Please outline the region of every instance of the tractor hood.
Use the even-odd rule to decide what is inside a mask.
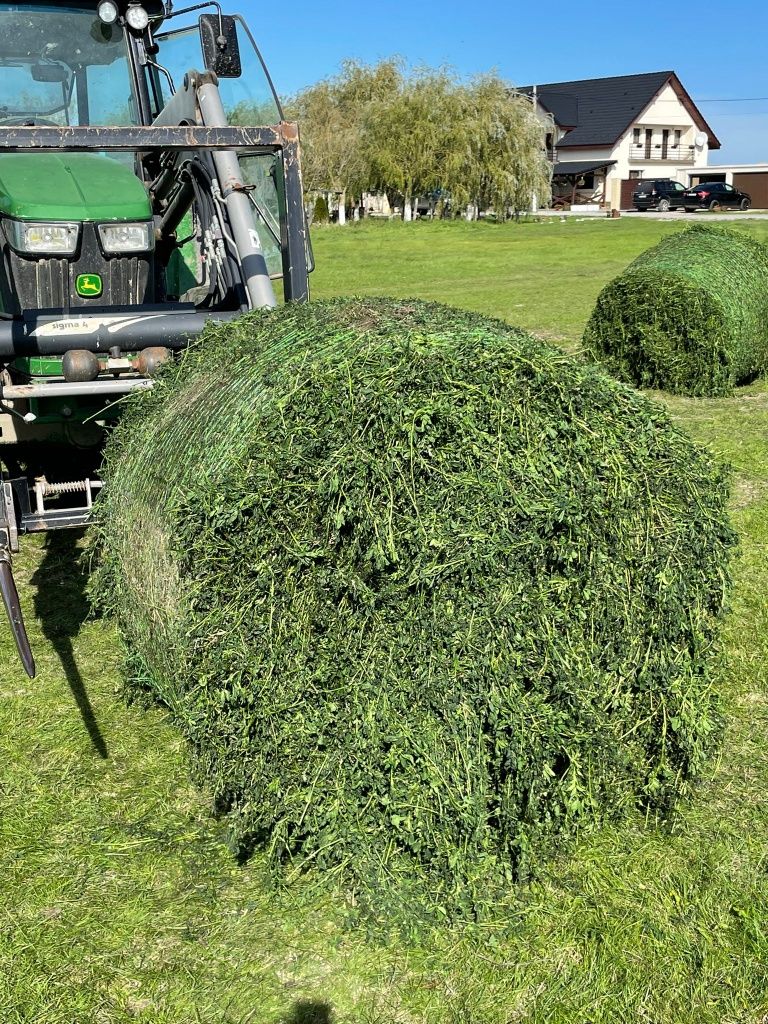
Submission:
[[[0,215],[26,220],[67,221],[125,221],[148,220],[151,216],[151,206],[144,186],[126,163],[101,155],[69,153],[0,154]]]

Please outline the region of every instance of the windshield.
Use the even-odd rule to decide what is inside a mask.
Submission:
[[[275,124],[282,119],[282,113],[259,53],[241,19],[236,15],[238,41],[241,55],[242,73],[238,78],[220,78],[218,83],[220,95],[230,124],[259,126]],[[177,29],[156,37],[160,47],[159,62],[168,73],[177,89],[187,71],[203,69],[205,65],[201,46],[199,27],[195,26]],[[161,82],[165,101],[169,101],[171,94],[170,84],[164,77]]]
[[[123,28],[102,24],[94,9],[81,5],[0,3],[0,124],[121,125],[137,123],[136,110]]]

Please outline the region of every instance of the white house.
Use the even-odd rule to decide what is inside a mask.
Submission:
[[[687,183],[687,169],[707,167],[709,152],[720,148],[720,143],[673,71],[527,86],[520,90],[530,95],[543,116],[551,115],[555,128],[546,141],[553,164],[553,192],[569,198],[599,202],[610,208],[624,207],[637,178],[670,177]]]

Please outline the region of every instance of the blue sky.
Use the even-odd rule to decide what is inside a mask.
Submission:
[[[573,4],[503,2],[492,0],[479,4],[449,0],[441,4],[395,0],[387,5],[342,1],[327,6],[300,0],[281,5],[257,3],[253,0],[230,0],[224,8],[238,11],[248,18],[281,94],[287,94],[335,72],[344,58],[353,57],[369,63],[397,53],[413,64],[450,64],[465,76],[494,68],[516,85],[673,69],[697,101],[767,97],[759,102],[699,102],[701,110],[722,143],[722,150],[711,154],[710,162],[768,162],[768,4],[763,1],[678,4],[658,0]]]

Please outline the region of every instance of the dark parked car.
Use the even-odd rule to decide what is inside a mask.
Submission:
[[[747,210],[751,207],[751,196],[736,189],[731,185],[720,182],[702,183],[688,190],[683,193],[684,208],[689,212],[698,209],[706,209],[715,210],[725,206]]]
[[[655,209],[661,212],[684,207],[683,198],[685,191],[685,186],[675,179],[666,179],[657,179],[639,180],[637,187],[633,193],[633,202],[637,210]]]

